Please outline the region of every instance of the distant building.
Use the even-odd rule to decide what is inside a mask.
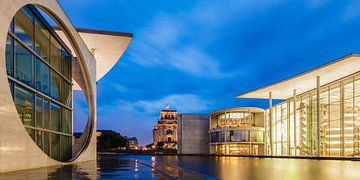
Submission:
[[[231,108],[219,110],[214,112],[210,113],[210,128],[209,132],[210,138],[210,154],[223,155],[251,155],[255,156],[260,155],[264,155],[264,110],[259,108],[251,107],[238,107],[236,108]]]
[[[160,112],[160,118],[155,126],[153,130],[153,143],[157,148],[164,149],[176,149],[177,143],[177,111],[175,110],[171,110],[169,109],[169,105],[167,105],[165,109]]]
[[[206,114],[180,114],[177,116],[178,132],[178,145],[177,154],[209,154],[209,137],[208,133],[209,129],[209,116]]]
[[[139,148],[138,145],[138,141],[136,137],[130,137],[132,138],[128,138],[128,145],[129,149],[134,150],[135,148],[135,150]]]

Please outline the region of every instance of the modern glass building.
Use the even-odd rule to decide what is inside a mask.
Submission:
[[[277,156],[295,156],[318,157],[360,157],[360,151],[360,55],[356,54],[350,54],[350,55],[282,81],[239,95],[238,98],[264,98],[269,99],[269,109],[265,110],[265,145],[266,155]],[[275,105],[271,101],[278,98],[283,101]]]
[[[59,4],[57,0],[14,0],[0,2],[0,38],[4,41],[0,41],[0,70],[0,173],[4,172],[48,166],[61,165],[78,162],[96,160],[96,81],[100,79],[110,70],[123,54],[132,39],[132,33],[127,33],[82,29],[75,29]],[[84,120],[86,124],[82,136],[74,141],[73,134],[73,122],[79,119],[73,119],[73,91],[83,91],[88,107],[88,117]]]
[[[27,131],[31,137],[42,150],[48,155],[56,160],[65,161],[71,159],[72,133],[72,69],[71,65],[72,57],[68,48],[34,6],[29,5],[24,7],[16,13],[10,26],[6,42],[6,66],[10,87],[17,111]]]
[[[264,110],[259,108],[249,107],[240,107],[238,108],[232,108],[219,110],[214,112],[210,113],[210,128],[209,132],[210,138],[210,154],[221,155],[264,155]]]

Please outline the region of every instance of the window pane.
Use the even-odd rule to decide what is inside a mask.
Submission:
[[[51,103],[51,130],[58,131],[60,131],[60,115],[61,117],[60,111],[60,107],[57,105],[53,103]]]
[[[53,67],[59,72],[61,72],[61,47],[57,40],[52,36],[51,37],[51,57],[50,61],[52,66]]]
[[[26,7],[23,7],[15,16],[15,35],[27,45],[28,47],[33,48],[34,31],[34,16],[30,10]]]
[[[50,133],[50,141],[51,141],[50,145],[51,153],[51,157],[57,160],[60,160],[60,135],[52,133]]]
[[[36,113],[35,118],[36,116],[35,126],[38,127],[42,127],[42,118],[43,120],[42,111],[43,111],[42,106],[43,102],[42,97],[36,96]]]
[[[62,140],[61,138],[62,144],[62,161],[65,161],[70,159],[72,154],[71,151],[71,137],[67,136],[61,136]]]
[[[9,76],[13,76],[13,70],[14,66],[13,57],[13,39],[9,36],[7,36],[6,45],[6,63],[7,73]]]
[[[62,113],[63,111],[62,122],[62,132],[67,133],[69,133],[70,135],[72,127],[71,116],[71,111],[67,110],[69,109],[61,108],[63,109]]]
[[[50,71],[48,66],[43,63],[38,59],[36,59],[35,67],[36,69],[36,89],[40,91],[45,94],[49,95],[50,79]]]
[[[70,85],[67,81],[63,80],[63,100],[62,102],[66,105],[70,107],[71,107],[72,93],[71,95],[72,91],[72,88],[71,83]]]
[[[43,108],[44,114],[44,128],[46,129],[50,129],[50,103],[49,101],[45,99],[44,102],[44,110]]]
[[[71,57],[69,53],[67,51],[63,50],[63,65],[64,63],[63,68],[63,75],[69,80],[71,80]]]
[[[42,131],[40,131],[36,130],[35,133],[35,139],[36,137],[35,141],[38,146],[42,149],[43,149],[43,145],[42,136],[43,138],[42,133],[43,135]]]
[[[43,24],[36,18],[35,23],[35,51],[46,60],[48,60],[49,51],[50,47],[49,42],[50,44],[49,35],[50,34],[49,32]]]
[[[50,155],[50,147],[49,144],[50,146],[49,142],[50,144],[49,139],[49,133],[47,132],[42,133],[44,134],[44,137],[43,150],[47,155]]]
[[[19,43],[15,42],[16,54],[16,78],[26,84],[30,86],[33,86],[33,69],[32,67],[33,55]]]
[[[12,96],[13,99],[14,97],[14,83],[10,80],[9,79],[9,84]]]
[[[34,100],[34,96],[33,92],[32,92],[17,85],[15,87],[15,94],[16,92],[15,98],[15,102],[17,110],[21,119],[25,125],[33,126],[34,125],[33,120],[33,110]]]
[[[57,100],[60,100],[60,82],[61,80],[59,75],[52,71],[51,72],[51,97]]]

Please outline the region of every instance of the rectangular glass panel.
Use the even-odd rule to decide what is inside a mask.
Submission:
[[[320,154],[322,156],[329,156],[329,150],[330,146],[329,139],[330,135],[329,126],[329,92],[327,88],[320,93],[320,130],[321,134],[320,139],[320,145],[321,149]]]
[[[72,79],[71,74],[72,76],[71,67],[71,57],[69,53],[67,51],[63,50],[62,52],[63,62],[64,66],[63,64],[63,75],[69,80],[71,80]]]
[[[63,80],[63,100],[62,102],[69,107],[71,107],[72,93],[72,85],[67,82],[68,81]]]
[[[45,99],[44,102],[44,110],[43,108],[44,114],[44,119],[43,124],[44,122],[44,128],[46,129],[50,129],[50,104],[49,100]]]
[[[57,71],[61,73],[61,63],[62,59],[61,52],[61,46],[56,39],[52,36],[51,37],[51,57],[50,62],[52,67],[54,67]]]
[[[42,149],[43,149],[43,138],[42,140],[43,136],[43,132],[41,131],[36,130],[35,133],[35,141],[38,146]]]
[[[36,59],[35,64],[36,74],[35,79],[36,89],[47,95],[51,94],[50,93],[49,91],[50,89],[50,72],[49,67],[38,59]]]
[[[20,44],[16,42],[15,41],[16,59],[16,71],[15,76],[16,74],[15,78],[26,84],[33,87],[33,55],[25,48]]]
[[[360,78],[358,75],[356,78],[355,76],[354,87],[354,155],[358,157],[360,156]]]
[[[46,60],[48,61],[49,59],[50,41],[50,34],[46,27],[42,24],[38,18],[36,18],[35,21],[35,50],[37,53],[38,54]]]
[[[44,134],[44,137],[43,150],[47,155],[50,155],[50,144],[49,140],[50,141],[49,137],[49,133],[47,132],[42,133]]]
[[[349,156],[353,155],[354,151],[354,121],[355,118],[354,113],[354,86],[352,79],[351,79],[344,81],[344,88],[343,86],[344,92],[344,99],[343,120],[344,144],[344,154],[345,156]]]
[[[13,45],[13,38],[12,38],[9,36],[7,36],[6,43],[6,65],[7,73],[9,76],[13,76],[14,64],[14,60],[13,56],[14,52]]]
[[[34,96],[33,92],[32,92],[17,85],[15,87],[15,104],[19,115],[21,120],[22,120],[25,125],[34,126],[33,110],[34,104]]]
[[[330,140],[330,156],[340,156],[341,148],[341,136],[340,109],[340,87],[335,87],[335,88],[329,90],[330,96],[329,98],[330,102],[330,129],[329,127],[330,134],[329,138],[330,136],[329,142]]]
[[[71,134],[72,125],[71,120],[71,111],[67,110],[69,109],[62,108],[63,115],[62,118],[62,132]]]
[[[17,13],[14,18],[15,18],[15,35],[29,47],[32,49],[33,48],[34,32],[34,15],[26,6],[19,11]]]
[[[9,79],[9,84],[11,92],[12,98],[14,98],[14,83],[10,80]]]
[[[67,136],[61,136],[62,140],[61,138],[62,144],[62,155],[61,157],[62,161],[65,161],[70,159],[72,154],[71,151],[71,137]]]
[[[48,133],[50,134],[50,141],[51,157],[57,160],[61,160],[60,157],[60,135],[52,133]]]
[[[60,100],[61,88],[61,79],[59,75],[53,71],[51,71],[51,97],[57,100]]]
[[[38,96],[36,96],[36,110],[35,119],[36,117],[35,125],[36,127],[40,127],[40,129],[43,125],[43,113],[42,115],[43,108],[43,104],[42,106],[43,102],[42,97]]]
[[[61,117],[60,106],[57,105],[53,103],[51,103],[51,127],[50,125],[51,130],[58,131],[60,131],[60,125],[61,121],[60,123]]]

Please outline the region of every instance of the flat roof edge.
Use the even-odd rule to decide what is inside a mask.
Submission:
[[[125,32],[110,31],[106,30],[101,30],[91,29],[81,28],[77,28],[75,29],[79,32],[86,33],[98,34],[111,35],[118,36],[129,37],[133,37],[133,33]]]
[[[263,89],[274,85],[282,83],[301,76],[326,67],[333,64],[341,61],[351,57],[360,57],[360,53],[351,53],[336,59],[324,64],[311,69],[307,70],[285,79],[272,83],[268,85],[262,86],[246,92],[235,95],[235,98],[241,98],[258,99],[263,99],[265,98],[261,98],[241,97],[247,94],[251,93],[255,91]]]
[[[82,33],[89,33],[93,34],[108,35],[118,36],[127,37],[131,37],[131,38],[133,37],[133,33],[125,32],[110,31],[106,30],[91,29],[83,28],[75,28],[77,32]],[[54,27],[53,28],[53,29],[62,31],[62,29],[60,27],[56,26]]]

